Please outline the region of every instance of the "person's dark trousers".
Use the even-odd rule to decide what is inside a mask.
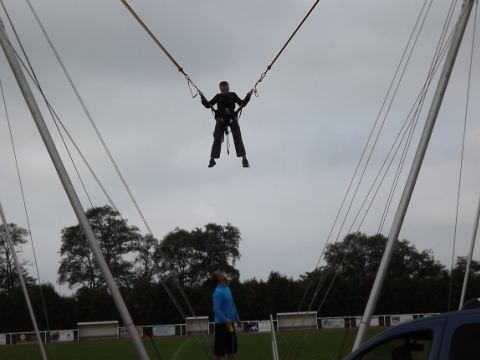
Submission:
[[[224,120],[217,120],[213,135],[214,137],[211,154],[211,158],[219,158],[221,151],[221,147],[225,131],[228,125],[231,130],[235,146],[237,157],[242,157],[246,156],[246,153],[241,134],[241,132],[237,118],[230,121],[226,119]]]
[[[246,152],[242,138],[241,131],[237,119],[235,119],[230,123],[230,127],[232,134],[235,146],[237,157],[242,157],[246,156]]]

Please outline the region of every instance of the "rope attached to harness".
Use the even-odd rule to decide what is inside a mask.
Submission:
[[[192,98],[194,98],[200,94],[201,92],[197,85],[193,81],[190,76],[186,73],[182,67],[175,59],[158,38],[150,29],[126,0],[121,0],[122,3],[140,25],[156,44],[163,52],[172,63],[176,66],[178,71],[184,76],[187,82]]]
[[[120,0],[123,4],[140,25],[156,44],[164,53],[171,62],[176,66],[178,71],[182,73],[186,80],[192,97],[193,98],[201,94],[200,90],[190,77],[160,41],[130,5],[126,0]],[[316,0],[310,9],[293,32],[276,55],[272,61],[267,67],[255,84],[253,88],[255,96],[259,97],[257,86],[263,81],[267,74],[290,43],[296,34],[304,24],[318,4],[321,0]]]
[[[296,34],[303,25],[308,18],[316,7],[320,1],[321,0],[316,0],[315,2],[307,13],[293,32],[285,43],[269,65],[267,66],[266,70],[262,73],[260,77],[255,84],[253,88],[255,96],[257,97],[259,96],[257,88],[259,84],[263,81],[267,74],[287,47]]]

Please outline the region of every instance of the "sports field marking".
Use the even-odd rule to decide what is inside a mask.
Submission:
[[[186,344],[190,342],[193,339],[189,338],[191,339],[186,339],[179,347],[172,358],[172,360],[177,360],[178,355],[180,354]]]

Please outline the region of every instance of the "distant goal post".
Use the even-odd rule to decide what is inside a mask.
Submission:
[[[209,335],[210,331],[209,330],[210,325],[209,318],[208,316],[197,316],[195,317],[186,317],[185,319],[185,323],[186,335]]]
[[[119,321],[99,321],[97,322],[81,322],[77,323],[78,333],[78,341],[87,340],[113,339],[119,339]]]
[[[314,330],[318,330],[317,312],[313,311],[307,312],[293,312],[277,313],[277,329],[280,333],[280,331],[293,331]]]

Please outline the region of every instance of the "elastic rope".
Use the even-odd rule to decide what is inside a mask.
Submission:
[[[263,81],[267,74],[287,47],[296,34],[300,29],[311,14],[316,7],[320,1],[321,0],[316,0],[312,7],[310,9],[293,32],[276,55],[270,64],[268,65],[266,70],[262,73],[260,77],[255,84],[253,88],[255,96],[259,97],[257,88],[259,84]]]
[[[182,67],[175,59],[162,43],[159,39],[150,29],[137,13],[130,5],[126,0],[121,0],[122,3],[134,18],[155,43],[163,52],[172,63],[176,66],[177,70],[183,74],[186,80],[192,96],[194,98],[201,92],[197,86],[192,80],[188,74],[184,71]],[[192,91],[192,88],[195,89],[195,92]]]

